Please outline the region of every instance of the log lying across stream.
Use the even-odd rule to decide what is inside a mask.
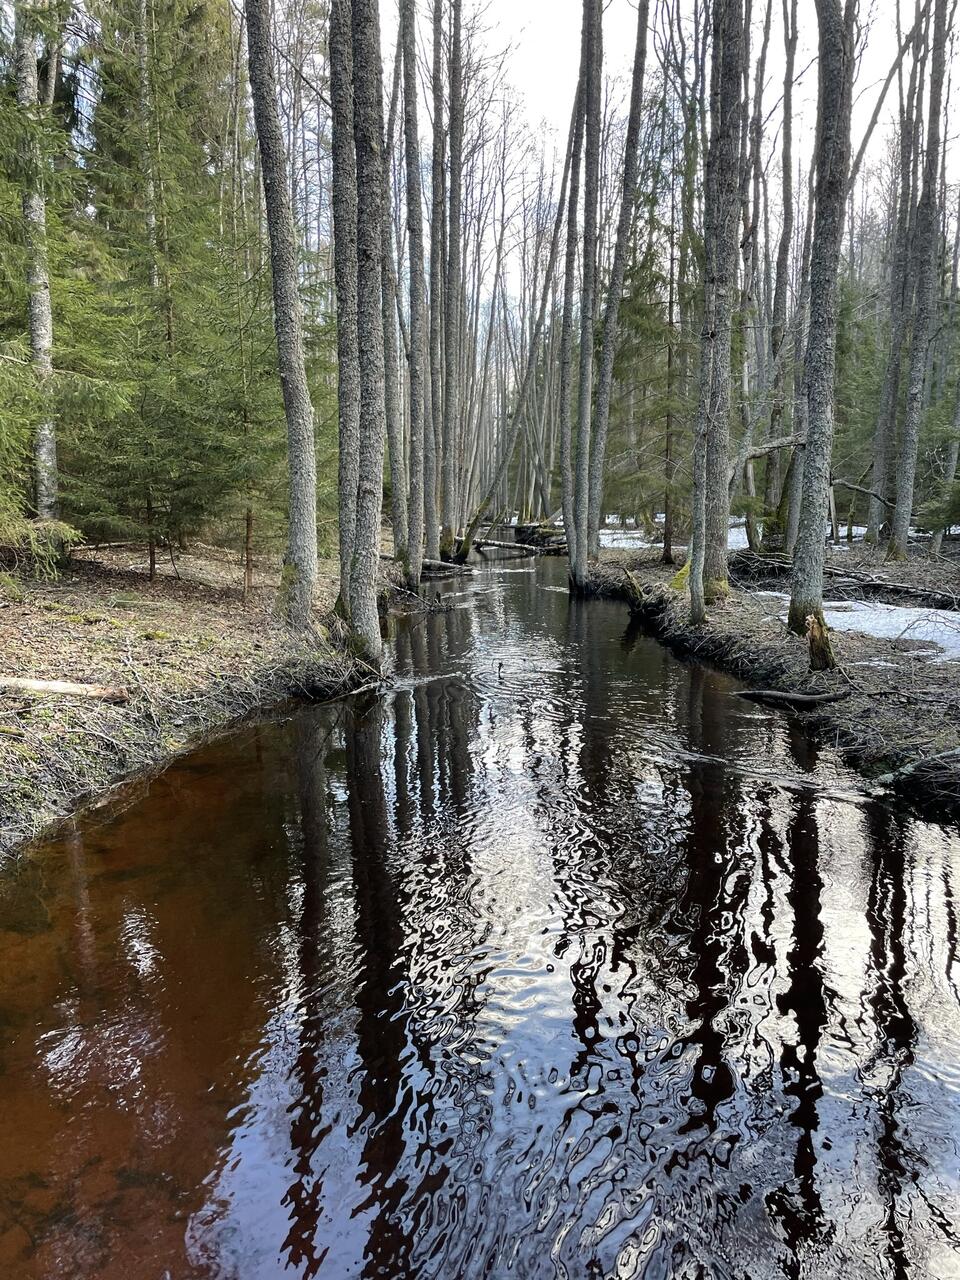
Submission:
[[[850,690],[817,694],[794,693],[775,690],[736,690],[736,696],[782,709],[807,709],[839,702],[851,697]]]

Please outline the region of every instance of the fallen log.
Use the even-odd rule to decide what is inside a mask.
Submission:
[[[879,786],[891,786],[926,768],[932,767],[946,761],[951,761],[960,758],[960,748],[955,748],[917,760],[876,778],[875,783]]]
[[[535,555],[541,549],[536,545],[520,542],[511,542],[489,539],[475,539],[474,546],[478,549],[489,547],[501,550],[518,551],[524,554]]]
[[[779,708],[806,709],[843,701],[851,696],[851,690],[845,690],[833,693],[813,694],[793,693],[774,690],[742,690],[736,691],[736,696]]]
[[[960,598],[954,593],[877,577],[873,575],[849,569],[825,565],[823,569],[824,576],[864,587],[875,592],[883,592],[910,597],[923,602],[929,607],[957,610]],[[768,568],[785,571],[792,569],[791,558],[780,555],[760,555],[746,551],[739,551],[731,559],[731,567],[735,572],[737,562],[759,569]]]
[[[92,698],[116,704],[128,703],[131,695],[127,689],[120,687],[112,687],[75,683],[66,681],[8,677],[0,677],[0,692],[52,694],[64,696]]]
[[[443,576],[453,576],[474,573],[472,568],[460,563],[429,559],[423,559],[421,563],[422,571],[426,576],[436,577]]]

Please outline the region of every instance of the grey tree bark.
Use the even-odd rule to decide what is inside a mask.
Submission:
[[[357,183],[357,329],[364,336],[359,348],[359,441],[355,539],[350,578],[350,613],[355,633],[367,659],[378,667],[382,650],[377,603],[382,502],[385,410],[382,290],[383,254],[383,105],[378,0],[352,0],[354,134]]]
[[[338,491],[340,582],[338,610],[345,618],[350,616],[350,580],[355,538],[359,455],[359,356],[357,322],[357,187],[353,124],[353,63],[350,0],[331,0],[328,46],[332,124],[332,206],[334,230],[334,267],[337,313]]]
[[[960,461],[960,381],[958,381],[955,396],[954,407],[951,425],[952,435],[948,444],[944,470],[943,493],[946,498],[955,482]],[[931,544],[931,556],[939,556],[945,530],[941,527],[934,532]]]
[[[889,300],[890,336],[872,452],[873,458],[871,488],[876,495],[885,496],[889,487],[891,462],[894,449],[903,357],[916,281],[910,269],[914,205],[913,158],[919,58],[913,57],[905,104],[901,87],[901,104],[899,150],[899,186]],[[865,540],[871,544],[879,541],[889,511],[879,497],[870,497]],[[915,38],[919,40],[919,21]]]
[[[446,270],[443,307],[444,324],[443,437],[441,557],[446,558],[453,553],[456,531],[459,452],[460,399],[461,225],[464,109],[462,79],[462,0],[451,0],[452,25],[449,62],[450,103],[449,108],[449,173]]]
[[[639,161],[638,150],[643,100],[649,0],[640,0],[638,7],[637,28],[632,77],[631,94],[624,154],[624,168],[620,209],[604,314],[603,334],[592,427],[587,531],[589,555],[595,557],[599,552],[599,528],[601,524],[605,455],[621,301],[636,203]]]
[[[398,102],[402,54],[398,38],[384,148],[382,171],[383,192],[382,201],[383,274],[382,291],[386,430],[391,487],[391,516],[395,557],[405,564],[408,551],[407,489],[400,387],[397,294],[397,285],[393,250],[391,160]]]
[[[443,0],[433,0],[433,41],[431,78],[433,117],[433,138],[431,168],[431,207],[429,280],[430,300],[430,422],[426,447],[425,476],[425,535],[426,553],[429,558],[440,558],[440,534],[438,504],[438,482],[442,473],[443,399],[443,327],[442,300],[445,271],[444,229],[445,181],[444,162],[445,142],[442,63],[443,38],[442,25]]]
[[[777,252],[770,338],[770,355],[773,372],[772,398],[770,420],[770,440],[779,438],[782,428],[784,404],[784,373],[780,355],[786,334],[789,265],[795,220],[793,182],[793,134],[792,125],[793,84],[798,36],[797,17],[797,0],[783,0],[783,14],[785,65],[783,84],[782,165],[782,223]],[[772,512],[778,507],[780,497],[779,486],[780,454],[775,452],[768,457],[765,484],[764,504],[770,518],[765,522],[764,541],[768,540],[767,526],[772,522]]]
[[[941,118],[947,32],[947,0],[935,0],[928,116],[922,185],[917,213],[916,238],[917,291],[906,405],[897,472],[896,496],[887,559],[906,560],[915,483],[919,437],[924,405],[924,389],[937,309],[939,253],[938,177],[940,164]]]
[[[42,410],[33,435],[35,510],[40,519],[55,520],[59,514],[58,471],[56,427],[48,408],[52,372],[53,322],[50,289],[42,151],[38,135],[42,108],[49,104],[41,102],[37,59],[39,28],[36,18],[39,6],[18,0],[15,13],[15,67],[17,104],[30,123],[25,132],[21,205],[24,235],[28,322],[31,357],[40,395]],[[52,101],[54,74],[49,86],[49,95]]]
[[[271,257],[275,333],[287,428],[289,508],[283,603],[288,622],[295,627],[306,628],[311,622],[317,573],[316,506],[316,470],[313,411],[305,369],[302,306],[299,289],[297,250],[286,169],[286,158],[277,104],[268,0],[244,0],[248,35],[248,62],[255,123],[259,146]]]
[[[826,518],[834,424],[834,397],[837,314],[837,281],[844,226],[849,173],[852,90],[855,64],[854,31],[856,0],[846,0],[845,10],[839,0],[816,0],[819,31],[819,83],[816,151],[816,207],[811,250],[810,283],[810,323],[804,373],[807,403],[807,426],[799,526],[793,561],[793,578],[788,623],[793,631],[805,635],[809,616],[823,629],[822,600]]]
[[[699,393],[694,437],[692,518],[689,577],[692,623],[699,624],[705,617],[705,605],[725,592],[729,504],[727,461],[729,432],[731,328],[738,236],[740,165],[739,145],[742,113],[743,45],[743,9],[741,0],[717,0],[713,13],[713,41],[710,98],[710,138],[706,162],[704,202],[704,310],[700,347]]]
[[[561,507],[570,563],[576,561],[578,532],[574,516],[574,499],[572,429],[573,320],[575,300],[581,155],[583,146],[586,44],[586,13],[584,15],[580,69],[571,131],[569,192],[566,215],[565,271],[561,323],[559,389],[561,495]]]
[[[585,45],[584,92],[584,187],[581,283],[577,450],[574,483],[574,523],[576,527],[576,548],[570,563],[571,586],[576,591],[583,591],[587,581],[590,440],[594,370],[594,318],[596,295],[602,76],[602,0],[584,0]]]
[[[427,328],[424,265],[424,247],[419,134],[417,108],[417,84],[415,0],[400,0],[400,22],[403,63],[404,125],[410,316],[409,397],[409,462],[408,545],[405,564],[407,585],[415,589],[419,584],[423,555],[425,388]]]
[[[706,436],[704,584],[704,598],[708,604],[727,593],[727,550],[730,510],[728,472],[731,390],[731,352],[732,320],[737,267],[739,194],[741,162],[739,143],[743,115],[744,21],[742,0],[719,0],[715,6],[713,28],[713,58],[720,61],[719,79],[715,89],[711,84],[711,145],[716,144],[717,217],[716,230],[717,242],[713,284],[715,293],[711,404]],[[713,133],[715,111],[717,131]]]

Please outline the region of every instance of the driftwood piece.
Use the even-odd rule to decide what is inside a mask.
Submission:
[[[815,694],[792,693],[774,690],[736,690],[736,696],[779,708],[798,709],[806,709],[843,701],[851,696],[851,690],[845,690],[831,693]]]
[[[91,698],[117,704],[127,703],[130,699],[130,691],[121,687],[110,687],[55,680],[43,680],[28,678],[0,677],[0,692],[32,693]]]

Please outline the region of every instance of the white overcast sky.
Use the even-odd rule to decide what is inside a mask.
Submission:
[[[565,140],[578,66],[582,0],[465,0],[465,15],[472,10],[482,12],[490,47],[511,49],[507,73],[532,129],[544,121]],[[870,29],[857,83],[852,146],[856,153],[880,89],[897,52],[896,0],[861,0],[861,22]],[[813,0],[799,0],[800,35],[795,68],[802,80],[795,90],[796,157],[805,166],[815,124],[817,77],[817,24]],[[622,76],[626,95],[636,31],[636,6],[629,0],[607,0],[604,15],[604,63],[606,76]],[[773,0],[774,19],[768,59],[764,100],[767,112],[776,105],[782,94],[783,50],[780,0]],[[892,83],[868,154],[882,146],[897,108],[897,81]],[[396,0],[381,0],[385,65],[391,64],[396,28]],[[948,132],[948,173],[955,182],[960,168],[957,162],[957,123],[951,122]],[[763,0],[754,0],[754,29],[751,56],[755,64],[759,51]],[[900,0],[907,26],[913,16],[913,0]],[[954,89],[960,85],[960,65],[954,68]],[[648,42],[648,58],[654,56]]]

